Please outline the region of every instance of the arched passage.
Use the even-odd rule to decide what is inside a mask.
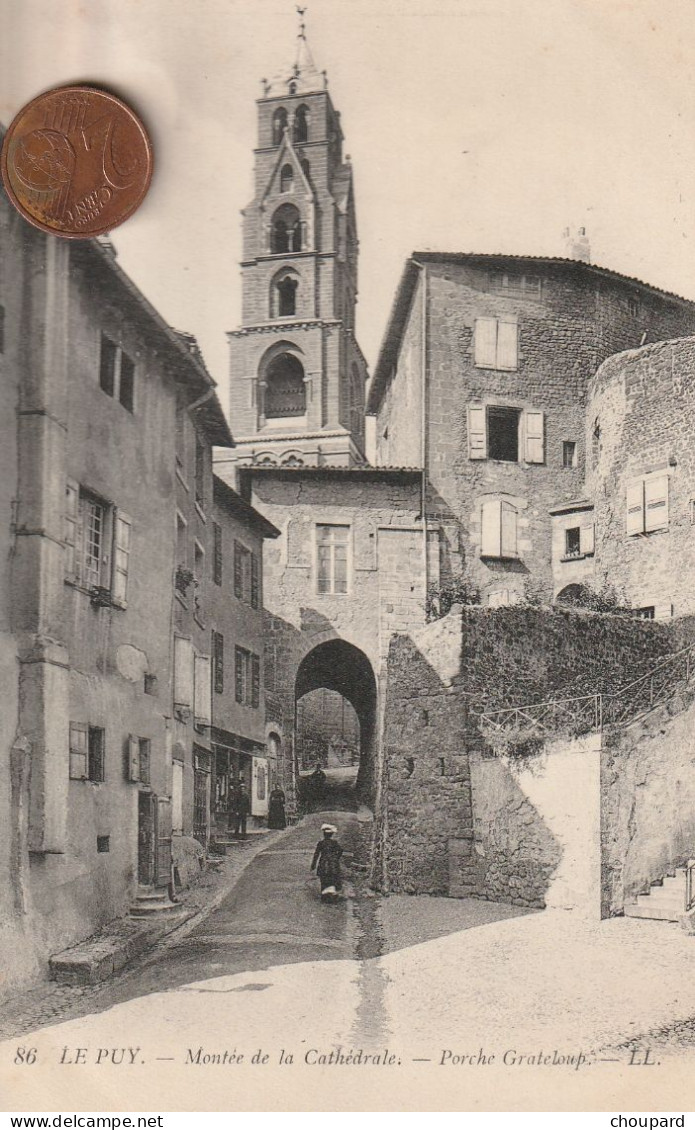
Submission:
[[[303,658],[298,670],[295,685],[295,703],[299,704],[303,698],[320,689],[334,692],[345,700],[353,710],[359,724],[359,761],[354,788],[356,797],[373,808],[375,784],[375,748],[377,691],[374,673],[370,662],[363,651],[343,640],[335,639],[319,644]],[[337,742],[344,737],[345,725],[340,725],[336,714],[335,726]],[[330,779],[326,793],[326,804],[330,806]],[[332,775],[330,765],[326,776]],[[330,734],[325,735],[330,745]]]

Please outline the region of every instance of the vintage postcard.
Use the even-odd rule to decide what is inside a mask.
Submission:
[[[0,52],[0,121],[6,189],[0,190],[0,686],[0,1101],[9,1112],[472,1111],[690,1111],[695,1043],[695,347],[695,14],[685,0],[313,0],[308,6],[274,0],[94,0],[89,4],[4,0]]]

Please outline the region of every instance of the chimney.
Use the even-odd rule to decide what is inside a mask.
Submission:
[[[585,227],[578,228],[576,233],[572,233],[568,226],[563,232],[564,252],[566,258],[582,261],[587,263],[591,261],[590,254],[590,246]]]

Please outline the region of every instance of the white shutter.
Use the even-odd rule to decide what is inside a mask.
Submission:
[[[644,533],[644,487],[642,479],[628,482],[627,487],[626,510],[626,531],[629,536]]]
[[[506,370],[516,370],[518,366],[518,326],[516,320],[499,320],[497,328],[497,357],[496,368]]]
[[[525,413],[526,448],[525,455],[526,462],[540,464],[544,462],[544,412],[532,410]]]
[[[501,504],[501,556],[506,557],[517,557],[517,512],[515,508],[512,504],[503,501]]]
[[[595,528],[593,522],[584,526],[580,527],[580,553],[585,556],[594,554],[595,545]]]
[[[489,500],[482,503],[481,518],[481,556],[500,557],[501,553],[501,525],[500,502],[496,500]]]
[[[468,425],[469,459],[485,459],[487,455],[486,432],[486,408],[482,406],[468,406]]]
[[[72,480],[67,480],[66,489],[64,524],[65,561],[65,574],[66,578],[73,581],[77,579],[77,552],[79,509],[79,484]]]
[[[138,738],[130,733],[127,738],[126,747],[126,771],[127,780],[131,782],[138,782],[140,779],[140,767],[139,744]]]
[[[127,607],[127,590],[129,559],[131,542],[132,521],[126,513],[119,510],[114,515],[113,553],[112,596],[113,602],[124,608]]]
[[[210,725],[212,720],[211,669],[211,657],[196,654],[194,658],[194,714],[195,722],[204,725]]]
[[[84,780],[88,778],[88,723],[70,722],[69,729],[69,777],[73,779]]]
[[[497,319],[485,317],[475,319],[475,365],[479,367],[496,368],[497,345]]]
[[[191,640],[183,637],[174,636],[174,705],[190,708],[193,704],[193,648]]]
[[[646,532],[667,528],[669,523],[668,506],[668,475],[662,475],[651,478],[647,478],[644,482],[644,528]]]

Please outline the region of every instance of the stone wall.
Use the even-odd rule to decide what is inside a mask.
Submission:
[[[601,772],[602,806],[601,840],[602,844],[602,909],[604,916],[621,913],[626,900],[632,901],[637,894],[648,891],[650,883],[659,880],[695,855],[695,708],[692,691],[687,695],[676,695],[669,704],[619,733],[603,752]]]
[[[596,586],[611,585],[623,600],[636,608],[652,607],[662,617],[695,613],[695,595],[691,581],[695,564],[695,455],[692,438],[695,422],[695,337],[677,341],[663,342],[612,357],[600,368],[591,384],[587,417],[588,433],[594,456],[587,473],[588,496],[594,501],[596,521]],[[627,533],[627,492],[633,483],[638,491],[646,476],[667,482],[663,524],[649,532]]]

